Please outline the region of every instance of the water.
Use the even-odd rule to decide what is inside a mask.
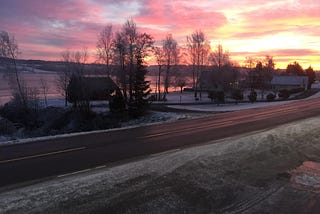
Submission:
[[[146,76],[146,80],[149,81],[150,81],[150,87],[152,91],[152,93],[156,93],[157,88],[157,84],[158,78],[157,76]],[[174,82],[175,77],[172,77],[171,80],[171,86],[168,88],[169,92],[173,92],[180,91],[180,87],[177,86]],[[187,83],[185,87],[192,87],[192,78],[187,76],[186,75],[185,79]],[[164,81],[162,77],[161,78],[160,80],[161,84],[161,86],[160,88],[162,93],[164,91],[164,87],[163,83]]]
[[[31,73],[24,72],[21,76],[24,82],[26,83],[27,87],[39,89],[39,96],[43,98],[43,93],[41,93],[42,88],[41,85],[41,79],[43,79],[46,84],[48,89],[47,96],[49,98],[60,98],[62,97],[60,93],[57,88],[57,79],[58,75],[55,73]],[[12,90],[10,87],[8,78],[3,75],[3,73],[0,73],[0,105],[4,104],[12,99]]]
[[[43,90],[41,86],[41,78],[46,82],[48,88],[47,97],[53,99],[61,99],[62,96],[57,87],[57,82],[58,74],[56,73],[45,72],[41,73],[23,72],[22,74],[22,78],[26,83],[27,87],[34,88],[38,89],[40,98],[45,97],[41,91]],[[4,104],[12,99],[12,91],[9,85],[8,79],[0,72],[0,105],[4,105]],[[157,85],[156,87],[158,76],[146,76],[146,80],[150,81],[150,85],[152,92],[150,93],[156,93]],[[173,86],[168,88],[170,92],[171,92],[180,90],[179,86]],[[163,92],[163,78],[161,78],[161,92]],[[187,82],[191,82],[191,77],[186,77]],[[192,87],[188,83],[186,87]]]

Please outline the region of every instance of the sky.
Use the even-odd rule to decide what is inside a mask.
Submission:
[[[25,0],[1,0],[0,15],[0,30],[4,30],[15,36],[22,53],[21,58],[28,59],[61,60],[61,52],[67,49],[76,50],[87,48],[91,56],[90,60],[94,62],[95,50],[99,32],[108,24],[112,24],[115,31],[119,30],[125,21],[132,18],[140,32],[150,33],[159,45],[167,34],[172,34],[181,46],[185,45],[187,35],[191,35],[195,30],[202,30],[207,36],[213,50],[219,43],[228,51],[232,60],[242,64],[246,57],[262,58],[266,55],[272,55],[278,68],[285,68],[287,64],[297,60],[305,69],[311,65],[315,70],[320,70],[320,0],[226,0],[173,0],[169,1],[157,0]]]

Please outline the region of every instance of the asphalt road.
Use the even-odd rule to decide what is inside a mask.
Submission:
[[[12,185],[35,181],[39,179],[50,178],[105,165],[119,161],[127,161],[131,158],[143,157],[147,155],[204,143],[211,141],[268,128],[298,120],[315,116],[320,115],[320,99],[312,99],[308,100],[303,100],[277,106],[255,109],[244,110],[218,114],[202,118],[186,120],[182,120],[170,123],[119,130],[47,140],[40,142],[13,145],[0,147],[0,187],[8,188]]]

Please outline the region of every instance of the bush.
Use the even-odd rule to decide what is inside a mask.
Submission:
[[[294,88],[289,91],[291,95],[292,94],[299,93],[304,91],[304,88]]]
[[[225,101],[225,95],[223,91],[217,91],[216,102],[219,103],[224,103]]]
[[[2,118],[1,120],[0,118],[0,135],[9,135],[15,132],[16,130],[16,128],[12,122],[6,119]]]
[[[243,100],[243,92],[239,89],[235,89],[232,91],[231,98],[237,101],[236,102],[237,104],[239,100]]]
[[[282,90],[280,90],[278,94],[278,97],[284,99],[288,99],[290,95],[290,92],[288,90],[284,89]]]
[[[257,94],[253,89],[248,96],[249,101],[253,103],[254,102],[257,100]]]
[[[125,111],[126,109],[125,99],[124,98],[121,93],[117,92],[119,93],[117,93],[113,96],[111,98],[109,102],[109,106],[111,114],[112,113],[121,113]]]
[[[14,101],[10,101],[12,102],[7,103],[1,108],[0,112],[1,116],[5,118],[14,123],[22,124],[25,127],[29,129],[30,128],[34,128],[39,126],[40,125],[38,119],[38,109],[30,109],[32,108],[27,109],[18,103]]]
[[[208,91],[208,98],[212,99],[210,100],[213,101],[218,104],[226,102],[225,101],[225,95],[223,91]]]
[[[151,102],[154,101],[157,101],[157,95],[153,94],[154,95],[152,95],[147,99]]]
[[[210,91],[206,92],[208,93],[208,98],[212,100],[210,101],[213,102],[216,96],[216,91]]]
[[[267,101],[274,101],[276,97],[276,95],[272,93],[269,93],[266,98],[267,98]]]

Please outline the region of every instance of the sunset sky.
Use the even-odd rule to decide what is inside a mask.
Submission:
[[[98,34],[106,24],[112,23],[115,30],[119,29],[128,18],[132,18],[137,24],[140,31],[150,33],[157,42],[163,40],[166,34],[171,33],[176,40],[182,45],[186,42],[186,36],[199,29],[205,32],[213,47],[221,43],[230,53],[231,59],[242,63],[247,56],[262,57],[268,54],[274,56],[276,67],[285,68],[289,62],[298,61],[305,69],[310,65],[320,71],[320,0],[278,0],[273,1],[259,0],[216,0],[198,1],[178,0],[174,1],[152,0],[56,0],[1,0],[0,15],[0,30],[4,30],[15,36],[22,52],[21,58],[32,59],[59,60],[61,51],[68,49],[80,49],[87,46],[93,61]]]

